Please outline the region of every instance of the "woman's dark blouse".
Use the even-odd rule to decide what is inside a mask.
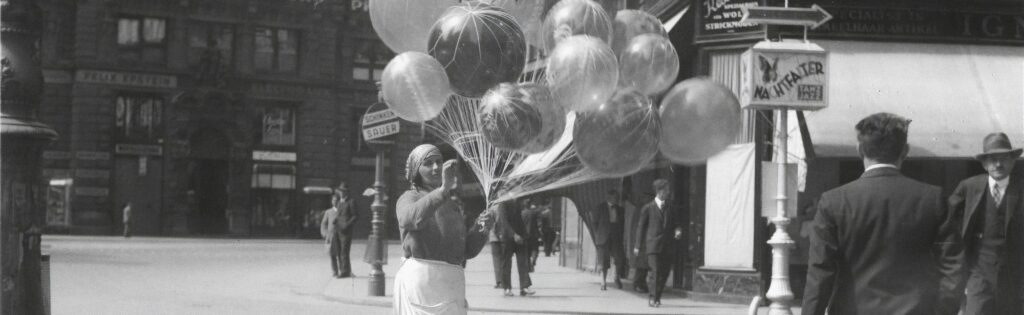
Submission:
[[[481,250],[488,240],[487,231],[474,226],[467,229],[460,204],[446,197],[440,187],[430,192],[414,188],[403,193],[397,202],[396,209],[404,257],[442,261],[455,265],[464,266],[466,260],[475,257]]]

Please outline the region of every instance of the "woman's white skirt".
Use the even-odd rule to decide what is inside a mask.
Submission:
[[[394,293],[394,314],[404,315],[466,314],[468,307],[465,297],[465,275],[462,267],[438,261],[410,258],[405,260],[395,276]]]

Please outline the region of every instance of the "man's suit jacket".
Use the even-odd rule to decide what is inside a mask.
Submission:
[[[497,216],[494,228],[499,239],[503,242],[514,242],[516,235],[525,238],[526,232],[526,228],[519,211],[518,207],[514,201],[500,203],[496,206],[495,211]]]
[[[638,220],[634,248],[639,248],[641,252],[638,256],[643,257],[643,255],[670,253],[674,253],[673,242],[675,230],[682,228],[677,218],[677,214],[671,203],[671,200],[665,201],[663,208],[657,206],[656,202],[653,200],[642,208]]]
[[[594,221],[594,239],[596,245],[604,245],[611,241],[612,243],[621,244],[623,223],[624,217],[624,212],[622,207],[617,205],[612,206],[617,215],[617,222],[614,223],[610,222],[609,204],[606,202],[599,203],[593,213]]]
[[[352,197],[338,204],[338,206],[326,210],[321,222],[321,234],[325,239],[327,243],[331,243],[334,235],[336,234],[341,237],[351,237],[354,229],[352,227],[355,222],[358,218],[358,215]]]
[[[999,286],[994,295],[997,309],[1000,314],[1019,314],[1024,312],[1024,172],[1015,172],[1010,177],[1010,181],[1003,197],[1003,202],[1006,206],[1003,230],[1006,236],[1005,250],[997,279],[990,279]],[[968,253],[973,252],[980,244],[981,239],[977,236],[984,228],[975,222],[984,218],[985,200],[988,196],[988,174],[982,174],[963,180],[949,197],[950,210],[962,219],[959,229]],[[971,266],[965,264],[964,271],[965,281]],[[970,291],[979,289],[977,288],[966,288]]]
[[[904,177],[895,168],[879,168],[867,171],[859,179],[823,194],[818,203],[818,211],[813,222],[803,309],[804,314],[823,315],[827,306],[831,315],[857,314],[862,315],[885,314],[895,315],[914,314],[956,314],[959,297],[964,291],[957,292],[960,263],[963,252],[955,218],[942,203],[940,188]]]
[[[526,234],[524,236],[528,239],[532,241],[538,239],[540,236],[540,208],[525,208],[520,212],[521,216],[524,226]]]

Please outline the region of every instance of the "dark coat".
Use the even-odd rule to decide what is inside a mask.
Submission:
[[[351,236],[354,231],[354,224],[358,219],[359,215],[353,198],[349,197],[348,199],[340,203],[337,208],[338,212],[338,216],[337,216],[339,232],[346,236]]]
[[[524,225],[525,231],[525,237],[531,240],[537,240],[541,235],[540,227],[541,229],[540,216],[540,208],[526,208],[522,209],[520,214]]]
[[[505,242],[514,242],[515,235],[525,238],[526,234],[526,226],[522,219],[519,207],[512,201],[500,203],[496,205],[495,212],[497,216],[494,228],[496,231],[495,233],[500,241]]]
[[[922,183],[902,176],[898,170],[891,168],[880,168],[868,171],[855,181],[824,193],[817,204],[818,210],[812,225],[807,278],[802,309],[805,314],[817,315],[824,314],[827,306],[831,315],[857,314],[862,315],[956,314],[962,289],[958,293],[960,263],[963,256],[962,242],[956,230],[958,220],[943,206],[940,188]]]
[[[681,226],[677,218],[677,211],[672,205],[671,200],[664,202],[664,209],[658,207],[655,201],[653,200],[642,208],[638,219],[634,248],[641,250],[637,257],[644,257],[651,254],[674,253],[673,241],[675,230],[681,230]]]
[[[1011,175],[1003,200],[1006,207],[1005,219],[1003,228],[1007,239],[999,267],[997,279],[988,279],[998,285],[997,292],[993,292],[997,314],[1021,314],[1024,310],[1024,174],[1018,172]],[[962,218],[959,228],[967,253],[974,252],[981,240],[977,237],[983,227],[974,222],[983,218],[985,205],[984,201],[988,195],[988,174],[982,174],[963,180],[949,197],[950,210]],[[967,264],[964,268],[965,281],[971,266]],[[975,292],[984,291],[979,288],[967,288],[968,291]]]
[[[593,214],[594,216],[594,240],[596,245],[615,244],[621,244],[623,230],[624,212],[622,207],[617,205],[613,206],[614,210],[617,215],[617,223],[610,222],[609,205],[606,201],[598,204]]]

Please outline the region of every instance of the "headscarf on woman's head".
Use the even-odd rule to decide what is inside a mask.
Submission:
[[[431,144],[421,144],[412,150],[406,162],[406,177],[413,186],[420,186],[423,184],[421,179],[419,177],[419,170],[426,158],[432,155],[442,156],[440,150],[435,146]]]

